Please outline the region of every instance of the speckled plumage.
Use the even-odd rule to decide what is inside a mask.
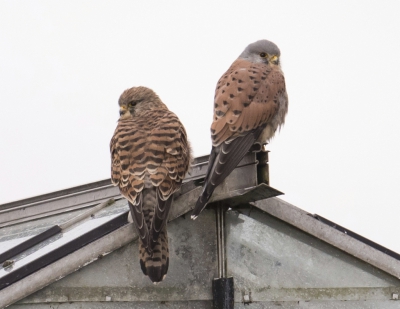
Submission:
[[[261,40],[247,46],[240,56],[222,76],[218,81],[215,92],[213,121],[211,126],[212,150],[210,156],[208,170],[206,174],[203,192],[197,202],[191,217],[195,219],[205,207],[214,190],[234,169],[255,142],[263,144],[273,137],[277,128],[283,125],[288,108],[288,100],[284,76],[280,66],[280,52],[278,47],[272,42],[265,40]]]
[[[114,185],[118,186],[122,195],[128,200],[133,221],[138,231],[140,242],[140,262],[143,273],[148,276],[154,282],[161,282],[168,271],[169,258],[168,241],[166,225],[170,208],[172,203],[172,195],[179,189],[188,169],[191,158],[191,152],[185,129],[175,114],[168,109],[151,89],[143,87],[133,87],[123,92],[119,100],[121,116],[110,143],[111,161],[111,180]]]

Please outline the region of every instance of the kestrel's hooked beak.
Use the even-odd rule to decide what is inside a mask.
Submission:
[[[272,63],[276,65],[279,64],[279,60],[278,56],[274,55],[270,55],[268,59],[270,63]]]
[[[120,107],[120,113],[119,111],[121,117],[122,116],[127,112],[127,107],[123,105],[121,106]]]

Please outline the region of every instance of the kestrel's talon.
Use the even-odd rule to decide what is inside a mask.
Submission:
[[[262,152],[267,152],[268,151],[267,148],[268,143],[264,143],[262,146]]]
[[[255,153],[262,151],[262,147],[261,143],[256,142],[250,147],[249,151],[252,152],[257,152]]]

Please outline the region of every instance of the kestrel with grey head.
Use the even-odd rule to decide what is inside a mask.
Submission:
[[[172,204],[173,194],[179,189],[188,170],[191,159],[191,150],[184,127],[176,115],[168,109],[153,90],[145,87],[134,87],[124,91],[119,99],[120,115],[116,129],[110,143],[111,161],[111,180],[113,184],[119,187],[121,193],[128,201],[131,215],[139,236],[140,262],[142,271],[155,283],[162,281],[167,273],[169,264],[169,255],[167,229],[168,215]]]
[[[261,40],[247,46],[237,59],[218,81],[215,92],[213,121],[211,127],[212,149],[209,159],[209,163],[202,192],[196,204],[192,214],[192,219],[196,219],[207,204],[215,188],[231,173],[254,144],[265,145],[274,135],[277,129],[284,124],[285,119],[288,109],[288,97],[286,91],[284,75],[281,69],[280,60],[280,49],[273,43],[266,40]]]

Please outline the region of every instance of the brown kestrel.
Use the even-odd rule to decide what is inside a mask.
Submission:
[[[115,131],[110,143],[111,161],[111,180],[113,184],[119,187],[121,193],[128,201],[132,218],[139,234],[140,250],[140,263],[142,271],[155,283],[162,281],[167,273],[169,262],[169,255],[167,231],[166,226],[174,192],[179,189],[188,170],[191,159],[191,151],[184,126],[173,112],[169,111],[167,107],[151,89],[143,87],[134,87],[124,91],[119,99],[120,117]]]
[[[288,108],[288,97],[286,91],[284,76],[280,64],[280,49],[273,43],[266,40],[261,40],[247,46],[240,56],[222,76],[218,81],[215,93],[213,122],[211,126],[212,148],[209,160],[208,170],[206,174],[203,190],[196,204],[192,214],[192,220],[196,218],[205,207],[214,190],[235,168],[254,143],[264,144],[272,138],[277,128],[283,125]]]

